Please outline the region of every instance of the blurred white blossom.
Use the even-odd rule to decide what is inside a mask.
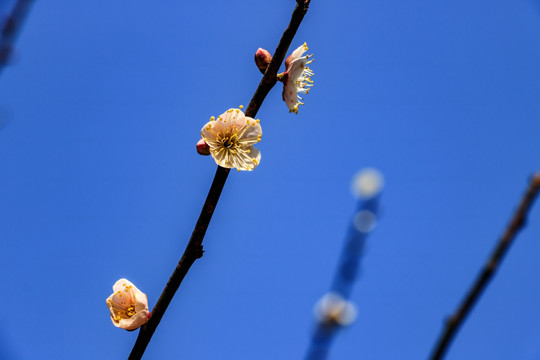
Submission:
[[[354,215],[353,220],[353,224],[356,230],[363,233],[367,233],[372,231],[376,227],[377,219],[374,213],[368,210],[361,210]]]
[[[370,198],[376,195],[381,191],[384,186],[384,178],[381,172],[374,168],[364,168],[357,173],[354,178],[352,184],[352,191],[355,196],[361,198]]]
[[[334,292],[326,293],[315,305],[314,312],[316,318],[320,323],[329,324],[337,324],[341,326],[346,326],[352,324],[355,320],[357,316],[357,312],[355,306],[350,302],[345,299],[339,294]]]

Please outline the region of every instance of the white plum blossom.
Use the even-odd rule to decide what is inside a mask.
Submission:
[[[286,70],[283,76],[282,80],[284,84],[283,92],[282,96],[290,112],[298,113],[298,106],[305,104],[300,101],[304,99],[298,93],[308,94],[310,89],[313,85],[311,78],[314,74],[312,70],[307,65],[313,62],[313,59],[310,59],[313,55],[302,56],[308,49],[307,44],[305,43],[297,48],[285,61]]]
[[[120,279],[114,284],[113,289],[114,293],[106,300],[107,305],[110,311],[110,316],[112,321],[115,326],[126,330],[134,330],[147,322],[150,316],[148,305],[147,296],[143,293],[134,285],[126,279]]]
[[[239,109],[230,109],[216,118],[212,117],[208,123],[204,125],[201,131],[201,135],[208,146],[210,153],[217,164],[222,167],[250,171],[257,167],[260,161],[261,155],[259,150],[253,146],[257,142],[261,141],[262,131],[260,124],[260,120],[255,120],[247,116]]]

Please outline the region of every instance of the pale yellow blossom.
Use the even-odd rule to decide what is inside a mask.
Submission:
[[[216,118],[212,117],[210,121],[202,127],[201,134],[205,142],[208,144],[210,153],[215,161],[218,165],[227,168],[235,168],[239,170],[246,170],[250,171],[257,167],[260,161],[261,155],[259,150],[252,146],[261,140],[262,130],[259,120],[255,120],[245,115],[240,109],[230,109]]]
[[[110,311],[110,316],[112,321],[115,326],[126,330],[134,330],[147,322],[149,318],[148,302],[146,295],[139,290],[136,286],[126,279],[120,279],[114,284],[113,289],[114,293],[106,300],[107,305]]]

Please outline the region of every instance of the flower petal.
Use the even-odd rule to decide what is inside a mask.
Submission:
[[[262,136],[262,129],[258,120],[253,120],[252,118],[246,117],[246,125],[241,129],[238,142],[242,147],[250,146],[260,141]]]
[[[131,331],[136,329],[144,324],[148,321],[149,317],[149,312],[148,310],[144,310],[139,312],[138,312],[130,318],[128,319],[121,319],[117,324],[113,319],[112,321],[115,326],[123,329]]]
[[[141,311],[147,311],[148,313],[148,302],[146,294],[142,293],[139,289],[135,288],[135,303],[134,307],[136,312],[138,313]]]
[[[210,148],[210,153],[215,162],[220,166],[228,168],[232,167],[231,165],[227,165],[228,155],[228,150],[223,148]]]
[[[309,60],[310,59],[306,56],[296,60],[291,63],[290,69],[287,70],[289,77],[290,81],[291,81],[295,82],[301,75],[305,68],[307,64]]]
[[[287,81],[284,85],[282,96],[284,101],[285,101],[288,108],[291,112],[293,112],[298,109],[297,108],[298,99],[297,94],[298,96],[297,90],[295,84],[291,81]]]
[[[232,109],[229,109],[218,117],[218,121],[220,121],[221,120],[224,124],[229,125],[233,125],[239,127],[243,126],[245,122],[244,117],[245,119],[245,115],[240,109],[236,109],[230,108]]]
[[[298,59],[308,50],[307,43],[304,43],[292,52],[291,56],[290,61],[293,62]],[[287,66],[287,71],[289,71],[289,66]],[[289,65],[292,65],[292,63],[289,63]]]
[[[131,286],[135,288],[136,288],[130,281],[124,278],[122,278],[115,282],[115,283],[113,286],[113,291],[115,292],[119,291],[123,291],[125,290],[125,286]]]
[[[261,157],[261,153],[257,148],[253,147],[249,147],[248,149],[239,149],[235,158],[235,167],[239,170],[243,170],[250,171],[256,168],[260,162]]]
[[[261,157],[261,153],[260,152],[257,148],[251,146],[249,155],[251,159],[251,166],[252,166],[250,170],[252,170],[257,167],[260,162]]]
[[[249,149],[238,148],[236,152],[235,156],[231,157],[232,167],[233,167],[239,170],[251,170],[252,168],[251,160],[248,154]]]
[[[216,138],[220,131],[221,131],[227,126],[221,121],[216,121],[212,120],[207,123],[204,126],[201,130],[201,135],[206,142],[209,146],[216,146]]]

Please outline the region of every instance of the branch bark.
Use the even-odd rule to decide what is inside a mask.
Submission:
[[[214,179],[199,217],[187,246],[183,254],[152,311],[150,320],[140,328],[139,335],[129,356],[128,360],[136,360],[141,359],[150,341],[166,310],[185,276],[195,261],[203,255],[202,242],[205,234],[229,173],[229,169],[218,166]],[[277,82],[276,74],[285,57],[287,51],[302,20],[308,9],[310,0],[298,0],[287,28],[284,32],[274,53],[272,60],[258,86],[246,110],[245,115],[254,118],[267,95]]]
[[[511,220],[487,262],[463,300],[460,306],[454,314],[450,316],[443,332],[439,338],[430,358],[432,360],[437,360],[442,359],[447,351],[450,344],[459,329],[485,289],[499,267],[502,260],[519,231],[523,228],[526,223],[526,217],[540,189],[540,172],[536,172],[531,179],[526,192],[522,199]]]

